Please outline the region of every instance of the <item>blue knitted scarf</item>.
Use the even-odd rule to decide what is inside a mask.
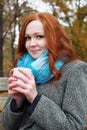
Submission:
[[[32,58],[30,54],[29,56],[29,53],[25,53],[24,55],[20,57],[17,63],[17,67],[20,67],[32,69],[31,70],[35,78],[36,84],[42,84],[47,82],[52,78],[53,78],[54,75],[50,73],[49,62],[48,55],[48,51],[44,51],[46,52],[40,56],[36,59]],[[59,70],[62,66],[64,63],[64,62],[59,60],[55,63],[55,67]]]

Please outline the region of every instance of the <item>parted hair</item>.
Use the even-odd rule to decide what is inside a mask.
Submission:
[[[59,22],[57,18],[49,13],[45,13],[44,11],[44,13],[36,12],[37,13],[32,13],[28,15],[25,16],[24,19],[19,35],[18,47],[17,51],[17,55],[14,61],[14,62],[13,66],[15,67],[17,63],[17,60],[26,52],[27,52],[25,45],[25,33],[26,27],[31,21],[36,20],[40,20],[42,23],[44,28],[44,32],[47,42],[47,47],[49,54],[49,61],[50,69],[51,73],[55,72],[55,75],[52,80],[53,81],[57,80],[61,75],[60,71],[55,68],[55,62],[59,59],[63,58],[65,63],[73,61],[77,59],[77,57],[75,53],[71,44],[70,45],[70,40],[67,34],[62,26]]]

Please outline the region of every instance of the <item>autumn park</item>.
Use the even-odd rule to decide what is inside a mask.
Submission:
[[[0,83],[1,87],[0,92],[2,103],[3,101],[2,99],[6,100],[7,94],[7,88],[5,85],[7,84],[7,78],[9,75],[9,70],[11,69],[12,65],[13,62],[16,55],[18,41],[18,37],[22,23],[21,21],[26,14],[29,14],[34,11],[35,12],[40,12],[38,11],[44,12],[48,12],[52,14],[57,17],[60,21],[60,22],[65,29],[69,36],[74,49],[80,59],[86,62],[87,62],[87,1],[85,0],[35,0],[0,0],[0,79],[1,77],[0,82],[2,82],[3,80],[3,84],[2,83]],[[3,85],[4,85],[5,89],[1,89],[3,88]],[[2,79],[5,78],[5,81]]]
[[[4,76],[8,76],[8,73],[14,59],[16,52],[17,42],[19,42],[15,39],[17,39],[18,32],[20,31],[21,25],[22,25],[21,20],[25,14],[28,14],[32,12],[32,11],[36,11],[40,10],[38,3],[37,3],[33,2],[33,1],[28,4],[28,0],[25,0],[20,2],[20,0],[13,0],[15,1],[8,0],[2,1],[4,0],[0,0],[0,77]],[[50,12],[59,19],[61,23],[64,27],[69,35],[72,43],[76,52],[81,59],[85,61],[87,61],[87,2],[85,2],[85,0],[63,0],[43,0],[42,6],[42,8],[40,5],[41,11],[45,12],[46,11]],[[45,5],[43,3],[47,4],[47,9],[46,7],[44,8]],[[38,2],[38,0],[36,1]],[[36,3],[36,7],[35,6]],[[33,6],[35,7],[32,7]]]

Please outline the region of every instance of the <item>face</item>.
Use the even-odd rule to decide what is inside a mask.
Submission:
[[[45,52],[47,48],[46,44],[47,46],[47,43],[46,38],[44,34],[44,28],[42,23],[38,20],[33,20],[35,21],[31,21],[27,26],[25,32],[25,45],[28,52],[32,57],[36,59],[37,58]]]

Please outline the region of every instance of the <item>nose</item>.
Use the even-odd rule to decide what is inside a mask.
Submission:
[[[31,38],[30,42],[30,46],[35,46],[36,44],[35,39],[33,38]]]

